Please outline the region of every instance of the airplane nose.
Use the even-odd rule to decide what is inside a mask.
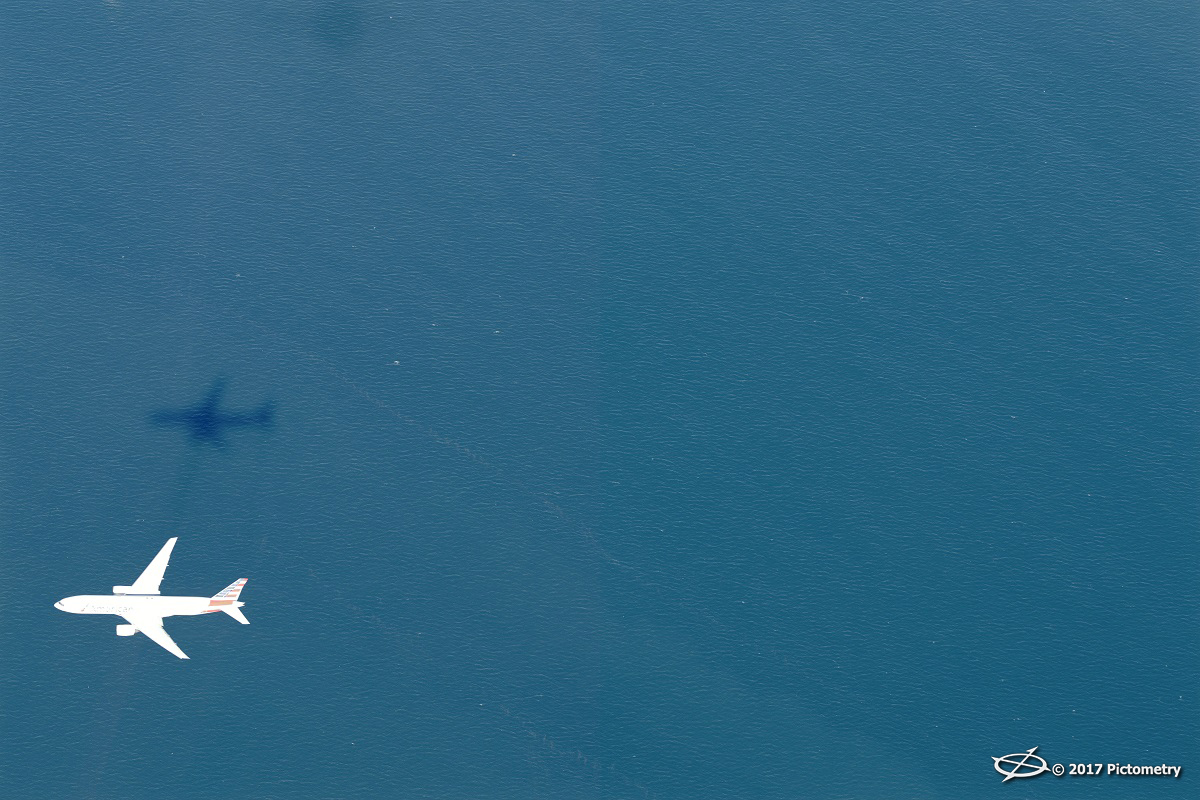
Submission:
[[[62,601],[60,600],[54,604],[54,607],[59,610],[63,610],[63,608]]]

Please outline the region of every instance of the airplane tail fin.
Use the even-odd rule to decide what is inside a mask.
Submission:
[[[248,620],[240,609],[243,604],[237,600],[248,579],[242,578],[234,582],[210,599],[210,609],[223,611],[228,614],[242,624],[249,624]]]
[[[241,592],[248,579],[242,578],[236,581],[225,588],[212,597],[210,601],[210,605],[217,605],[219,601],[225,601],[232,602],[237,600]]]
[[[262,404],[254,414],[254,424],[267,430],[273,426],[274,418],[274,403],[269,401]]]

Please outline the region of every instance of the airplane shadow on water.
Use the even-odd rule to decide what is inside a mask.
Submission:
[[[150,414],[150,422],[158,427],[185,430],[193,443],[207,443],[224,447],[226,430],[245,428],[264,430],[272,429],[274,422],[274,403],[266,401],[255,410],[247,412],[226,411],[221,409],[221,400],[225,386],[224,379],[218,379],[200,404],[186,409],[161,409]]]

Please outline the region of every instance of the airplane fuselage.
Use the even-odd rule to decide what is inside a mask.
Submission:
[[[222,611],[225,606],[242,607],[244,603],[237,601],[221,601],[206,597],[147,595],[84,595],[65,598],[54,605],[60,610],[78,614],[108,614],[122,616],[132,613],[146,613],[158,617],[185,615],[196,615]]]

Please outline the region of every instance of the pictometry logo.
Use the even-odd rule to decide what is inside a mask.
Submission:
[[[1166,777],[1181,778],[1184,766],[1163,763],[1150,765],[1114,762],[1077,762],[1048,764],[1046,760],[1036,753],[1038,746],[1025,751],[992,758],[995,770],[1003,776],[1002,782],[1007,782],[1015,778],[1032,778],[1049,771],[1057,777],[1092,777],[1111,776],[1119,778],[1128,777]]]
[[[993,758],[995,770],[1005,776],[1001,782],[1006,782],[1015,778],[1028,778],[1035,777],[1049,770],[1049,766],[1045,759],[1035,754],[1036,746],[1027,751]]]

